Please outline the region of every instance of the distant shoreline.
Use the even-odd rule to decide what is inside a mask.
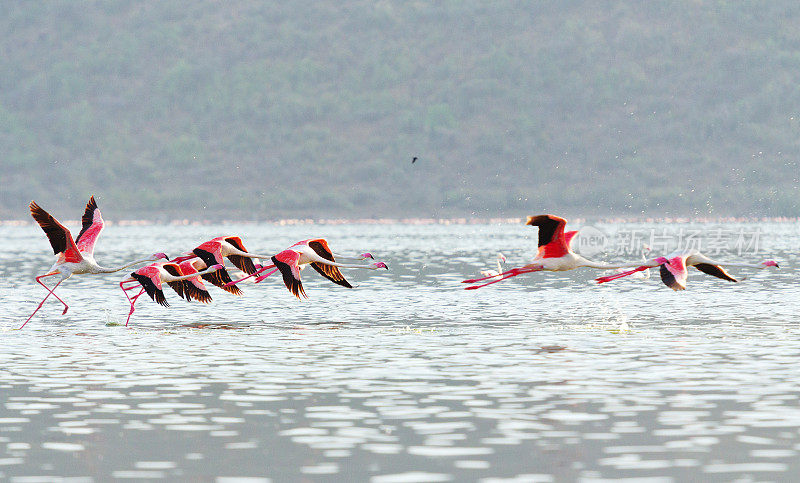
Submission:
[[[520,224],[525,222],[525,218],[520,217],[500,218],[465,218],[358,218],[354,219],[336,218],[313,219],[307,218],[289,218],[273,220],[201,220],[175,219],[168,221],[161,221],[141,219],[106,220],[106,226],[149,226],[153,225],[170,226],[193,226],[238,224],[290,226],[295,225],[398,225],[491,225]],[[584,224],[589,220],[593,223],[606,223],[610,224],[627,223],[677,223],[681,224],[702,223],[755,223],[760,222],[783,223],[800,223],[800,217],[607,217],[593,217],[589,219],[583,218],[570,218],[569,223]],[[33,220],[0,220],[0,226],[21,226],[34,225]],[[64,220],[65,225],[80,226],[80,220]]]

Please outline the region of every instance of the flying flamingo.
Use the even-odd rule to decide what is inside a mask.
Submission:
[[[495,277],[499,275],[502,271],[502,267],[501,263],[505,263],[507,259],[502,253],[498,253],[496,259],[497,266],[497,270],[487,269],[480,272],[484,277]]]
[[[469,286],[464,289],[468,290],[477,289],[521,274],[539,271],[564,271],[582,267],[586,267],[607,270],[611,269],[635,267],[641,263],[611,264],[594,262],[572,252],[570,244],[577,231],[563,232],[567,220],[553,215],[540,215],[536,216],[529,216],[526,224],[539,227],[538,240],[538,253],[532,262],[522,267],[515,268],[497,275],[474,279],[465,280],[461,283],[475,283],[490,279],[495,279],[483,284]]]
[[[676,291],[685,290],[688,274],[687,267],[692,266],[705,273],[734,283],[739,281],[726,272],[722,266],[733,267],[741,267],[761,269],[772,267],[780,268],[774,260],[766,260],[757,264],[720,262],[710,259],[695,249],[679,249],[665,257],[659,257],[648,261],[635,269],[613,275],[597,278],[598,284],[621,278],[652,267],[660,266],[660,275],[664,284]]]
[[[248,252],[245,248],[240,237],[236,236],[221,236],[200,244],[188,254],[174,259],[179,263],[196,257],[204,262],[207,268],[216,264],[224,264],[224,258],[228,258],[235,266],[250,276],[257,270],[252,258],[269,259],[269,255],[260,255]],[[204,279],[217,286],[235,295],[241,295],[241,290],[234,284],[227,270],[223,268],[203,276]]]
[[[377,262],[367,265],[337,263],[336,258],[359,261],[367,258],[374,259],[370,253],[364,253],[356,257],[334,255],[325,239],[318,238],[305,240],[296,243],[287,249],[271,257],[272,264],[260,267],[255,274],[258,274],[269,269],[274,269],[269,272],[256,278],[256,284],[280,270],[285,284],[292,294],[299,298],[301,294],[307,298],[300,279],[300,271],[307,263],[316,270],[320,275],[337,284],[347,288],[353,287],[345,278],[338,268],[362,268],[374,270],[381,268],[388,269],[387,265],[382,262]],[[250,277],[246,277],[231,283],[237,283]]]
[[[69,307],[63,300],[54,293],[55,289],[65,280],[74,274],[97,274],[117,272],[137,264],[167,258],[165,253],[156,253],[149,258],[133,261],[118,267],[103,267],[97,264],[93,256],[94,246],[104,226],[104,222],[93,195],[86,206],[82,219],[82,230],[74,241],[70,231],[32,200],[29,207],[32,216],[44,231],[53,249],[54,254],[58,256],[57,260],[46,274],[36,277],[36,281],[49,292],[19,329],[22,329],[41,307],[50,295],[54,296],[65,306],[62,315],[66,314]],[[51,290],[40,279],[60,274],[59,280]]]
[[[224,268],[219,263],[199,272],[192,267],[190,273],[184,274],[179,264],[162,262],[152,264],[141,268],[131,273],[129,277],[119,283],[130,304],[130,309],[126,323],[128,327],[129,320],[135,309],[134,304],[145,291],[152,300],[165,307],[169,307],[163,292],[162,283],[168,284],[177,292],[179,296],[188,300],[195,298],[206,304],[210,299],[208,292],[196,294],[191,288],[183,283],[197,278],[203,275]],[[141,289],[137,295],[130,297],[127,292],[141,286]],[[126,288],[126,283],[134,283]]]

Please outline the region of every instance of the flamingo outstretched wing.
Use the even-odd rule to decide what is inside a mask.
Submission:
[[[224,268],[220,269],[210,273],[203,274],[202,278],[217,287],[221,288],[227,292],[237,296],[242,294],[241,289],[235,285],[228,285],[233,281],[230,276],[229,272]],[[191,253],[200,258],[205,264],[207,268],[217,264],[224,264],[224,260],[219,255],[219,250],[212,252],[200,247],[210,247],[207,242],[194,249]]]
[[[570,252],[569,244],[565,238],[564,229],[566,223],[565,219],[552,215],[539,215],[537,216],[529,216],[526,223],[527,225],[536,226],[539,228],[538,238],[539,258],[556,258],[561,257]],[[570,240],[574,234],[570,238]]]
[[[180,297],[190,301],[187,292],[185,288],[186,283],[185,279],[180,281],[172,281],[166,282],[178,295]],[[174,277],[180,277],[184,275],[178,265],[173,263],[167,263],[162,265],[163,269],[168,273]]]
[[[271,258],[272,263],[278,268],[282,275],[284,283],[289,291],[299,299],[302,293],[303,297],[307,298],[300,279],[299,254],[292,250],[284,250]]]
[[[724,270],[721,266],[712,264],[704,263],[699,263],[694,265],[695,268],[705,273],[719,278],[725,280],[733,282],[738,282],[738,280],[733,277]]]
[[[256,269],[252,258],[239,255],[229,255],[227,258],[238,268],[248,275],[255,273]],[[234,236],[226,237],[224,240],[232,245],[237,249],[243,252],[247,252],[240,237]]]
[[[203,303],[209,303],[212,299],[200,275],[185,281],[184,289],[187,296],[187,300],[193,299]],[[186,275],[195,274],[198,272],[191,261],[185,261],[179,264],[182,273]]]
[[[353,288],[351,284],[347,281],[341,272],[338,267],[318,262],[312,262],[311,265],[318,273],[327,279],[341,286],[348,288]],[[330,261],[335,261],[332,252],[324,239],[319,239],[317,240],[309,241],[308,246],[321,257]]]
[[[32,200],[29,206],[32,217],[33,217],[45,233],[56,255],[62,254],[66,262],[80,262],[83,258],[76,245],[69,230],[65,227],[52,216]]]
[[[156,283],[148,276],[137,272],[131,273],[131,277],[140,283],[150,298],[159,304],[165,307],[169,307],[169,304],[166,300],[160,282]]]
[[[82,228],[78,236],[75,241],[78,250],[83,253],[93,254],[94,247],[97,240],[104,227],[104,221],[93,196],[91,196],[89,201],[86,206],[85,211],[82,217]]]
[[[213,285],[233,295],[242,295],[241,289],[235,285],[228,285],[233,281],[226,269],[222,268],[214,272],[208,273],[201,275],[202,279],[207,281]]]
[[[569,231],[564,233],[564,235],[565,245],[569,248],[567,249],[571,249],[571,244],[575,236],[578,232],[577,230],[575,231]]]

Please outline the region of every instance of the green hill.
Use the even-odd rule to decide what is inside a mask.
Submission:
[[[106,216],[196,216],[261,219],[283,216],[489,216],[552,212],[568,214],[799,215],[800,173],[800,3],[789,1],[643,2],[321,1],[304,3],[247,1],[127,2],[3,2],[0,11],[0,218],[25,218],[28,200],[79,212],[89,193],[96,193]]]

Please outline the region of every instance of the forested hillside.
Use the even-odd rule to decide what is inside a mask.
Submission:
[[[78,215],[89,193],[96,194],[106,217],[218,217],[262,220],[286,216],[513,216],[532,213],[665,215],[800,215],[800,3],[793,1],[628,1],[490,2],[474,0],[430,2],[346,1],[284,2],[195,0],[191,1],[2,2],[0,15],[0,218],[24,218],[31,198],[60,215]]]

